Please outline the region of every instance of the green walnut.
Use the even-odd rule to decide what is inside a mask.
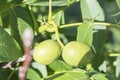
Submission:
[[[61,53],[61,47],[60,46],[56,41],[52,40],[46,40],[40,43],[34,48],[33,57],[35,61],[41,64],[42,64],[46,65],[51,63],[59,57]]]
[[[92,54],[87,53],[90,51],[90,47],[83,43],[76,41],[72,41],[67,44],[65,46],[62,53],[62,57],[65,62],[72,66],[75,66],[87,64],[85,63],[89,61],[89,56],[91,59],[90,55]]]

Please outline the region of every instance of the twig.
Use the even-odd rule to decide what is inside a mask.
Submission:
[[[63,50],[64,46],[64,45],[60,39],[58,28],[58,27],[54,21],[49,21],[49,24],[53,26],[55,30],[55,33],[57,41],[60,45]]]
[[[119,24],[115,24],[104,22],[95,22],[92,24],[97,25],[110,26],[115,27],[119,27],[120,25]],[[82,22],[78,22],[80,23],[75,23],[62,25],[61,24],[60,28],[65,28],[74,26],[78,26],[82,24]]]
[[[13,68],[11,67],[12,61],[8,63],[5,65],[1,67],[3,68]]]
[[[49,12],[48,17],[48,21],[52,20],[52,0],[49,0]]]
[[[30,48],[29,47],[25,47],[24,49],[24,53],[26,57],[24,63],[23,61],[22,67],[19,68],[19,80],[25,80],[25,78],[27,71],[28,68],[32,59],[32,57],[30,53]]]
[[[19,80],[25,80],[25,77],[28,69],[31,61],[32,59],[32,55],[30,51],[33,39],[33,34],[32,30],[27,28],[24,32],[23,35],[23,40],[24,48],[24,52],[25,60],[22,65],[19,69]]]

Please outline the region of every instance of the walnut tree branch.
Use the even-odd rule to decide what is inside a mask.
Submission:
[[[33,33],[31,29],[28,28],[26,29],[25,30],[22,37],[24,46],[24,53],[25,59],[22,65],[19,69],[19,80],[25,80],[25,77],[28,69],[31,61],[32,59],[32,57],[31,52],[30,52],[33,39],[34,35],[33,37]]]

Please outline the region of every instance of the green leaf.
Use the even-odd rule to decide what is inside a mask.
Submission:
[[[96,54],[93,60],[92,61],[92,65],[94,69],[98,69],[98,67],[102,64],[104,60],[104,56],[101,54]]]
[[[102,8],[101,7],[97,1],[98,0],[91,0],[93,1],[89,0],[80,0],[81,8],[82,16],[83,20],[89,19],[101,21],[104,21],[105,19]]]
[[[93,25],[93,22],[90,22],[86,21],[84,22],[78,27],[77,32],[77,41],[82,42],[90,46],[92,45],[93,37],[92,29]]]
[[[57,60],[47,66],[51,67],[50,68],[56,72],[68,70],[71,70],[73,68],[67,64],[63,61],[59,60]]]
[[[113,28],[111,29],[113,34],[113,38],[115,43],[120,45],[120,36],[118,36],[120,33],[120,28]]]
[[[9,15],[8,17],[9,11],[11,8],[11,4],[9,3],[4,2],[0,2],[0,13],[2,21],[2,27],[6,27],[4,28],[8,27],[9,23],[9,17],[8,19]]]
[[[32,18],[30,14],[30,11],[28,9],[20,7],[18,7],[14,8],[14,9],[17,17],[21,18],[23,20],[32,27],[33,26],[33,22]]]
[[[31,26],[25,21],[22,19],[18,17],[18,27],[21,38],[23,37],[23,34],[25,29],[30,28],[32,30]]]
[[[106,72],[107,70],[107,61],[104,61],[99,67],[99,71],[100,71],[103,72],[101,71]]]
[[[76,1],[77,2],[76,0],[65,0],[67,4],[67,6],[69,6]]]
[[[120,35],[119,37],[120,32],[120,28],[111,28],[111,29],[113,36],[113,42],[114,40],[113,48],[112,49],[116,51],[120,52]]]
[[[23,0],[23,3],[26,4],[31,4],[39,0]]]
[[[33,68],[38,70],[42,75],[44,77],[46,77],[48,73],[47,74],[47,70],[46,66],[35,62],[33,62],[32,65]]]
[[[104,53],[103,52],[105,43],[107,38],[106,31],[107,30],[99,30],[93,34],[93,46],[95,50],[96,55],[95,56],[93,60],[92,64],[95,69],[99,69],[97,68],[102,64],[104,60],[104,56],[103,55]]]
[[[33,1],[33,3],[31,2],[26,2],[24,3],[30,5],[35,6],[49,6],[49,1]],[[61,1],[52,1],[52,6],[66,6],[67,5],[65,1],[63,0]]]
[[[14,0],[0,0],[0,3],[6,2],[7,3],[14,1],[16,0]],[[19,1],[17,0],[15,1]]]
[[[85,72],[83,71],[77,70],[79,71],[71,71],[58,73],[54,74],[51,76],[47,78],[43,79],[44,80],[88,80],[88,78]]]
[[[14,9],[17,17],[17,22],[19,33],[21,37],[22,38],[24,30],[27,28],[30,28],[32,30],[33,23],[30,15],[29,16],[29,11],[27,9],[21,8],[16,8]]]
[[[2,80],[6,80],[8,75],[8,72],[6,73],[5,69],[0,68],[0,79]]]
[[[94,28],[92,29],[99,30],[106,30],[106,26],[102,25],[94,25]]]
[[[11,34],[14,39],[20,44],[22,44],[22,40],[21,42],[19,31],[18,28],[17,19],[17,15],[14,9],[11,9],[9,12],[9,25],[11,29]]]
[[[0,80],[18,80],[18,74],[17,70],[13,71],[14,69],[13,70],[8,68],[5,69],[1,68],[0,69]],[[12,74],[12,76],[11,73],[12,72],[15,72],[13,73]],[[11,76],[10,78],[10,74]]]
[[[40,76],[34,69],[30,68],[29,67],[26,78],[30,80],[41,80],[41,77]]]
[[[67,5],[70,5],[71,1],[70,0],[66,0]]]
[[[64,14],[63,10],[62,10],[58,11],[58,12],[54,14],[53,18],[57,25],[59,26],[62,18],[63,12]]]
[[[4,26],[3,25],[1,15],[0,16],[0,27]]]
[[[13,39],[10,35],[1,28],[0,29],[0,62],[5,62],[18,60],[17,59],[22,56],[21,51],[21,50],[18,46],[17,42],[14,40]]]
[[[0,68],[0,80],[18,80],[18,73],[17,70],[14,71],[14,69],[12,70],[12,69],[9,69],[9,68],[3,69],[3,68]],[[12,75],[11,75],[11,72],[13,72]],[[10,76],[11,75],[11,76]]]
[[[120,8],[120,0],[116,0],[116,2],[119,8]]]
[[[0,14],[1,14],[7,11],[11,8],[11,3],[2,2],[1,4],[0,2]]]
[[[64,28],[63,32],[62,32],[66,37],[70,37],[70,39],[75,40],[75,38],[77,34],[77,27],[71,27],[69,28]]]
[[[106,39],[106,31],[104,30],[100,30],[97,32],[95,32],[93,36],[94,36],[93,39],[94,40],[93,44],[97,54],[100,54],[103,49]]]
[[[90,78],[93,80],[108,80],[105,76],[104,74],[95,74]]]
[[[119,78],[118,80],[120,79],[120,54],[117,58],[116,63],[117,61],[116,70],[116,77]]]
[[[61,24],[65,24],[65,16],[63,11],[62,13],[62,17]]]

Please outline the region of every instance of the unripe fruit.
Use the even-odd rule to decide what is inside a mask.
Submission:
[[[68,63],[69,65],[71,65],[71,66],[78,66],[79,64],[83,65],[85,61],[83,62],[83,60],[82,60],[85,55],[88,54],[89,51],[91,49],[85,44],[84,43],[78,42],[77,41],[72,41],[68,43],[64,48],[63,50],[62,56],[65,62]],[[88,56],[87,56],[88,57]],[[87,60],[86,60],[87,61]],[[82,62],[81,62],[82,61]],[[81,63],[82,63],[82,64]]]
[[[42,42],[35,47],[33,55],[34,60],[39,63],[42,64],[46,65],[51,63],[60,56],[61,52],[61,50],[60,46],[56,41],[52,40],[46,40]]]

